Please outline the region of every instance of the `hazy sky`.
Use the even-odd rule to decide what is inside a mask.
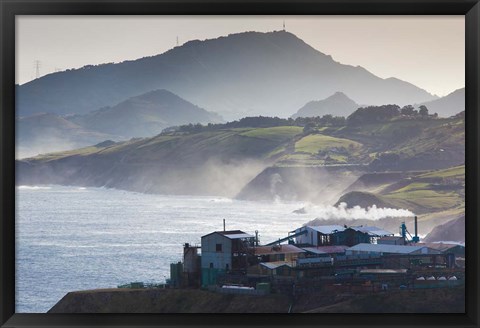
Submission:
[[[36,78],[36,60],[40,63],[39,70],[40,76],[59,70],[81,67],[85,65],[124,61],[162,53],[176,45],[177,35],[181,44],[192,39],[209,39],[233,33],[248,31],[269,31],[282,29],[283,19],[286,24],[286,30],[293,33],[319,51],[332,56],[334,60],[345,64],[358,65],[383,78],[394,77],[410,82],[434,94],[442,96],[464,86],[465,70],[465,45],[464,16],[16,16],[16,83],[22,84]]]

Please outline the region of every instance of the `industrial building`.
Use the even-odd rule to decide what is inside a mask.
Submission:
[[[465,246],[442,243],[419,243],[416,226],[414,236],[410,235],[404,222],[400,227],[401,236],[396,236],[390,232],[374,226],[356,226],[350,227],[338,225],[312,226],[304,226],[288,233],[287,237],[282,238],[265,245],[258,245],[258,238],[240,230],[216,231],[201,237],[201,246],[184,245],[183,262],[171,264],[171,287],[202,287],[217,290],[233,286],[229,292],[234,292],[247,287],[256,291],[256,287],[266,283],[268,291],[287,293],[300,292],[308,293],[312,290],[334,290],[348,280],[348,286],[343,284],[344,291],[373,291],[382,289],[384,284],[414,288],[414,280],[425,273],[449,277],[454,275],[461,280],[454,284],[461,284],[464,270],[464,266],[456,264],[457,259],[461,260],[465,253]]]
[[[339,255],[344,255],[346,250],[349,247],[345,245],[336,245],[334,246],[326,246],[306,247],[302,247],[303,250],[307,252],[306,257],[323,257]]]
[[[232,231],[216,231],[201,237],[201,264],[202,286],[207,286],[216,282],[218,275],[224,274],[228,272],[237,271],[245,271],[248,266],[248,255],[252,255],[255,237],[240,230],[234,230]]]
[[[290,244],[285,245],[260,246],[256,246],[254,249],[254,253],[260,262],[271,262],[280,261],[293,262],[300,256],[307,251]]]
[[[423,246],[424,246],[441,251],[441,252],[446,254],[449,253],[455,254],[455,256],[460,257],[465,257],[465,246],[463,245],[457,244],[453,244],[440,242],[438,243],[417,243],[414,245]]]
[[[323,226],[304,226],[295,230],[294,232],[296,236],[296,243],[301,244],[315,246],[324,246],[341,245],[352,246],[361,243],[375,243],[379,237],[392,236],[395,234],[377,227],[369,226],[348,227],[339,225],[325,225]]]
[[[405,245],[406,243],[406,242],[403,236],[386,236],[378,239],[377,242],[378,244],[395,245]]]
[[[344,231],[346,227],[339,225],[325,225],[323,226],[304,226],[295,230],[295,235],[297,235],[295,239],[296,244],[316,246],[322,246],[333,245],[333,234],[337,232]]]
[[[361,232],[368,234],[370,240],[369,242],[373,244],[377,243],[378,239],[383,238],[390,237],[394,236],[394,233],[392,233],[386,230],[373,226],[359,226],[357,227],[351,227],[353,230]]]
[[[411,246],[397,245],[377,244],[373,244],[361,243],[346,249],[346,255],[369,254],[373,255],[376,254],[380,255],[389,254],[411,255],[420,254],[442,254],[442,252],[438,250],[433,249],[426,246]]]
[[[294,262],[278,261],[273,262],[262,262],[249,268],[247,273],[252,276],[263,276],[272,278],[277,277],[288,277],[295,278],[296,272],[294,269],[295,265]]]
[[[184,275],[183,280],[186,285],[190,286],[194,286],[198,287],[200,279],[200,275],[201,257],[199,253],[200,246],[193,246],[187,243],[184,244],[183,259],[183,271]]]

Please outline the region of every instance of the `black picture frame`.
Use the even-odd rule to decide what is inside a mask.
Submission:
[[[0,204],[1,214],[0,229],[1,233],[0,248],[0,323],[1,327],[61,327],[65,326],[88,327],[160,326],[164,327],[193,326],[249,326],[254,327],[280,325],[297,326],[364,327],[378,326],[433,327],[479,327],[480,297],[478,264],[480,260],[478,213],[479,157],[479,97],[480,5],[477,0],[303,0],[249,0],[245,1],[193,0],[98,0],[0,0],[1,42],[1,86],[0,90],[1,108],[0,130],[1,134],[0,169],[1,175]],[[181,314],[81,314],[15,314],[15,307],[15,112],[15,15],[47,15],[127,15],[160,14],[170,15],[183,14],[238,15],[242,14],[297,15],[307,14],[342,15],[378,14],[389,15],[465,15],[466,42],[466,246],[467,271],[466,276],[466,314],[311,314],[285,315]]]

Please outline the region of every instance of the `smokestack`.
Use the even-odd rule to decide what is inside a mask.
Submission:
[[[415,237],[419,236],[418,235],[418,227],[417,220],[417,216],[415,216],[414,219],[414,229]]]
[[[225,219],[223,219],[223,231],[227,231],[225,229]]]
[[[418,227],[417,216],[415,216],[414,219],[414,238],[413,236],[412,240],[414,243],[418,243],[420,240],[418,236]]]

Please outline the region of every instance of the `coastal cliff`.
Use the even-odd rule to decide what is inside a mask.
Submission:
[[[299,297],[293,302],[288,296],[280,294],[274,294],[263,296],[224,294],[195,289],[105,289],[70,292],[48,311],[48,313],[215,313],[286,313],[290,311],[296,313],[304,312],[317,313],[393,313],[397,312],[420,313],[463,313],[465,309],[465,290],[463,286],[454,288],[413,290],[397,290],[390,292],[356,295],[335,295],[330,292],[316,293]]]

